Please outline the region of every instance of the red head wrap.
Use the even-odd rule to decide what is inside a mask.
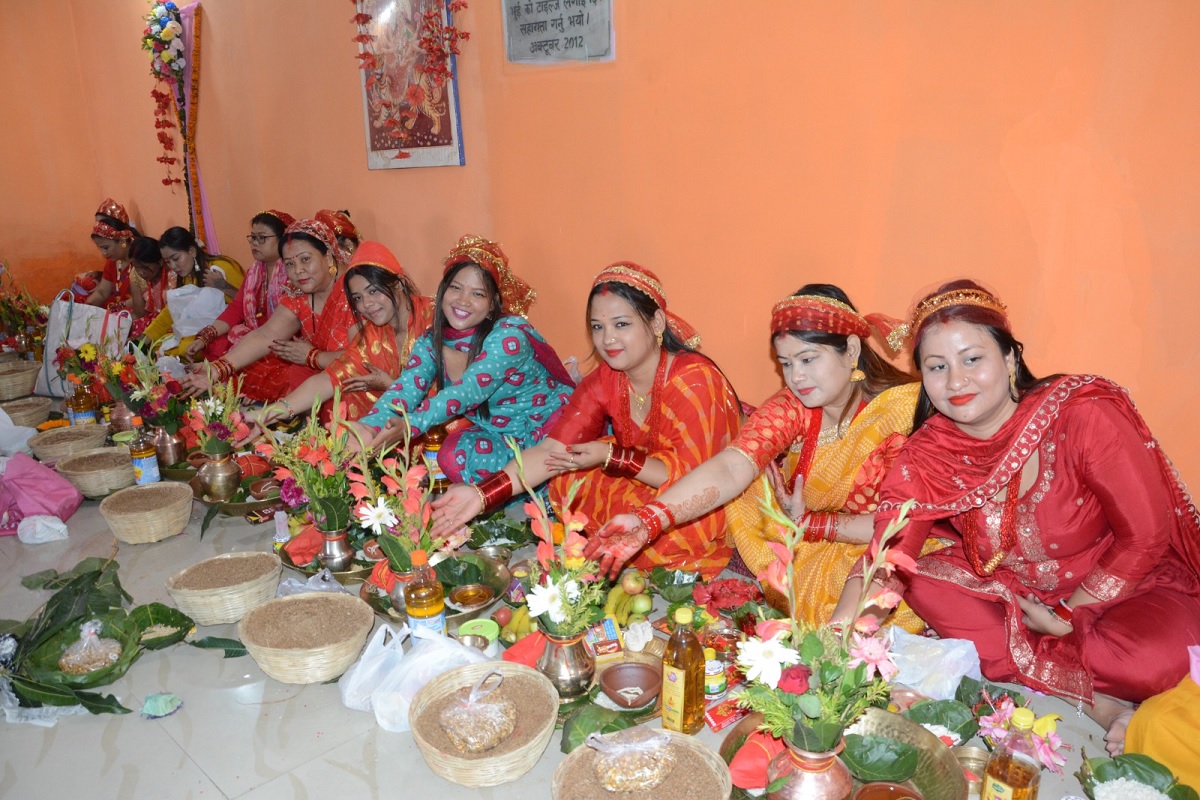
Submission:
[[[295,218],[288,213],[272,209],[267,209],[259,212],[254,216],[267,215],[277,218],[284,225],[285,229],[295,222]]]
[[[350,268],[362,265],[370,265],[379,267],[402,277],[407,276],[393,253],[385,246],[378,242],[367,241],[361,243],[349,264]]]
[[[820,295],[800,295],[787,297],[777,302],[772,311],[771,328],[773,336],[792,331],[816,331],[845,336],[853,334],[865,342],[869,339],[873,328],[886,337],[897,324],[896,320],[881,314],[860,315],[846,303]]]
[[[288,226],[284,236],[295,233],[303,233],[313,237],[322,242],[339,267],[345,264],[348,260],[347,254],[338,247],[336,236],[329,226],[316,219],[299,219]]]
[[[667,309],[667,297],[660,281],[655,273],[632,262],[622,261],[608,266],[597,275],[593,282],[593,288],[606,283],[619,283],[634,288],[651,299],[666,316],[668,325],[676,337],[692,348],[700,348],[701,339],[697,331],[680,317]]]
[[[513,274],[509,268],[507,256],[503,252],[499,244],[476,235],[465,235],[451,251],[444,262],[444,273],[456,265],[464,263],[475,263],[488,272],[495,282],[499,290],[503,313],[507,315],[518,315],[524,317],[537,297],[537,293],[524,281]]]
[[[348,216],[338,211],[323,209],[316,213],[315,218],[325,224],[339,237],[359,239],[359,235],[353,223]]]
[[[91,235],[97,237],[110,240],[114,240],[127,239],[131,240],[135,238],[135,234],[132,230],[127,228],[119,230],[104,222],[97,222],[93,227]]]
[[[114,218],[127,225],[129,224],[129,217],[126,209],[111,198],[106,198],[95,212],[96,215],[102,215]]]

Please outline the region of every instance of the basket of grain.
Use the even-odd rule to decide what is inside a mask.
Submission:
[[[633,797],[675,797],[693,800],[728,800],[732,793],[732,779],[727,765],[716,751],[693,737],[674,731],[662,730],[671,737],[667,752],[671,768],[661,783],[644,792],[616,793],[605,788],[597,771],[598,751],[586,745],[577,747],[560,762],[553,775],[551,788],[553,800],[608,800],[620,794]]]
[[[214,625],[239,621],[249,611],[274,598],[282,568],[279,556],[268,552],[244,552],[225,554],[202,561],[177,573],[166,581],[166,589],[180,610],[189,616],[199,625]]]
[[[134,485],[136,478],[131,458],[127,447],[107,447],[81,451],[57,461],[55,469],[70,482],[86,497],[94,499],[103,498],[116,491]]]
[[[49,419],[49,415],[52,408],[52,399],[45,397],[31,396],[0,404],[0,408],[8,415],[15,426],[36,427]]]
[[[28,444],[33,453],[40,461],[50,464],[78,452],[102,447],[107,436],[107,426],[92,424],[55,428],[42,432],[30,438]]]
[[[506,662],[484,662],[456,668],[433,679],[416,694],[409,709],[409,722],[415,740],[429,768],[436,774],[454,783],[472,788],[491,786],[515,781],[538,763],[554,732],[560,697],[547,677],[538,671],[522,665]],[[470,690],[482,676],[494,670],[504,676],[502,683],[487,699],[506,697],[518,708],[513,732],[493,748],[479,753],[461,752],[441,727],[440,718],[442,710]]]
[[[23,361],[0,363],[0,401],[14,400],[33,393],[38,371],[42,368],[39,364]]]
[[[366,603],[349,594],[320,592],[290,596],[270,601],[248,612],[239,623],[238,635],[249,653],[265,674],[281,683],[302,684],[323,682],[339,676],[356,661],[374,624],[374,614]]]
[[[123,489],[109,496],[101,502],[99,510],[119,541],[131,544],[156,542],[178,534],[185,529],[190,519],[193,500],[191,488],[183,484],[161,482]]]

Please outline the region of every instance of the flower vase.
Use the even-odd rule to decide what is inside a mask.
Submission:
[[[177,431],[173,433],[168,433],[165,427],[153,427],[153,437],[156,448],[158,461],[161,468],[169,468],[186,460],[187,454],[187,444],[181,432]]]
[[[822,753],[814,753],[800,749],[785,740],[786,748],[772,759],[767,771],[768,784],[786,776],[788,781],[779,789],[767,795],[770,800],[848,800],[853,789],[853,783],[849,770],[838,756],[844,746],[844,740],[840,742],[834,750]]]
[[[322,530],[317,526],[322,536],[322,546],[317,555],[318,562],[325,568],[334,573],[345,571],[350,568],[356,554],[355,549],[349,545],[347,531],[343,529],[331,531]]]
[[[411,570],[405,571],[390,570],[392,576],[395,580],[393,587],[388,594],[389,600],[394,611],[399,614],[406,613],[406,601],[404,591],[405,587],[413,578],[413,573]]]
[[[536,665],[537,669],[549,678],[562,700],[575,699],[588,691],[595,672],[595,660],[584,643],[584,633],[562,637],[546,633],[546,646]]]
[[[231,499],[239,488],[242,474],[240,466],[233,460],[231,451],[223,453],[206,453],[207,460],[198,468],[197,477],[203,498],[211,502],[225,502]]]
[[[109,417],[110,432],[115,433],[133,430],[132,420],[135,415],[123,402],[116,402],[112,407]]]

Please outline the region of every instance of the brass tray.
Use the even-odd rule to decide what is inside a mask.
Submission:
[[[447,631],[452,632],[463,623],[480,617],[495,607],[501,599],[511,580],[511,576],[506,565],[498,560],[476,554],[487,565],[481,582],[496,592],[491,601],[481,607],[468,611],[455,612],[448,604],[446,617]],[[384,599],[384,591],[365,579],[360,590],[360,598],[369,605],[378,616],[387,621],[392,622],[407,621],[406,615],[396,611]]]
[[[280,499],[278,494],[261,500],[256,500],[232,502],[215,502],[202,494],[198,479],[194,476],[188,482],[192,489],[195,500],[210,505],[218,505],[218,513],[227,516],[240,516],[270,506]]]

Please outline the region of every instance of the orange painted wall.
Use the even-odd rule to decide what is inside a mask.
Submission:
[[[428,291],[436,285],[439,258],[462,232],[478,232],[503,241],[515,267],[542,292],[532,318],[564,355],[586,352],[582,315],[589,279],[607,262],[627,257],[657,270],[668,286],[672,305],[706,334],[706,350],[724,366],[745,398],[756,403],[779,386],[767,345],[766,323],[771,302],[807,281],[839,282],[862,308],[901,315],[920,290],[949,277],[973,276],[993,285],[1006,300],[1035,371],[1099,371],[1126,385],[1186,477],[1200,478],[1200,422],[1192,411],[1200,384],[1193,320],[1200,281],[1200,4],[1171,2],[836,3],[771,0],[746,5],[702,0],[617,0],[617,61],[592,66],[518,67],[503,60],[499,1],[477,0],[459,20],[472,34],[460,63],[466,168],[367,171],[350,4],[331,0],[205,0],[199,153],[224,252],[245,259],[245,222],[268,205],[306,214],[320,207],[348,207],[367,234],[390,245]],[[0,176],[0,254],[45,297],[97,257],[87,237],[90,213],[106,193],[126,201],[151,234],[184,219],[184,200],[160,185],[145,56],[138,48],[142,0],[58,0],[29,4],[4,0],[0,30]],[[48,18],[71,39],[50,52],[44,40]]]

